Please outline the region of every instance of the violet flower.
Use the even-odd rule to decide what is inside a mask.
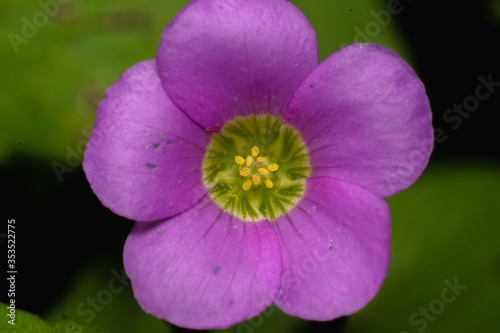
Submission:
[[[104,205],[117,214],[137,221],[124,246],[124,264],[137,300],[145,311],[179,326],[201,329],[224,328],[257,315],[273,303],[288,314],[312,320],[326,321],[358,311],[374,297],[386,275],[390,250],[390,219],[388,206],[383,199],[408,187],[418,178],[425,167],[432,149],[433,134],[430,109],[423,85],[409,66],[392,51],[373,44],[354,44],[340,49],[319,65],[315,32],[303,14],[289,2],[282,0],[195,0],[188,4],[164,30],[156,58],[133,65],[109,89],[99,106],[93,131],[85,155],[83,166],[92,189]]]

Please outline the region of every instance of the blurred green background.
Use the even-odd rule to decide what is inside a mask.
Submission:
[[[16,219],[16,261],[18,266],[16,304],[19,308],[38,315],[61,332],[94,332],[86,324],[111,332],[166,332],[179,330],[143,312],[133,297],[130,285],[122,273],[121,255],[124,242],[133,222],[116,216],[103,207],[90,190],[81,166],[84,148],[94,120],[96,108],[105,91],[127,68],[140,61],[154,57],[163,28],[187,1],[175,0],[114,1],[110,0],[61,0],[57,2],[44,1],[4,1],[0,3],[1,51],[0,182],[3,193],[2,208],[4,223],[0,235],[6,234],[6,219]],[[459,120],[446,118],[446,111],[474,96],[481,77],[500,83],[499,54],[500,0],[472,1],[448,4],[400,0],[397,14],[384,15],[397,1],[360,0],[316,1],[292,0],[306,15],[318,34],[321,61],[344,45],[357,41],[378,43],[394,50],[410,63],[426,86],[434,116],[434,125],[439,132],[430,165],[416,184],[388,200],[392,214],[392,258],[387,278],[375,299],[364,309],[349,317],[326,323],[310,322],[287,316],[274,307],[253,319],[226,330],[230,332],[301,332],[308,331],[341,332],[500,332],[498,317],[500,306],[500,147],[497,132],[500,107],[500,87]],[[113,278],[120,282],[120,292],[110,293],[109,283]],[[2,305],[0,331],[10,332]],[[18,332],[31,332],[21,327],[23,314],[19,314]],[[6,292],[1,291],[1,301],[6,302]],[[101,300],[92,308],[91,299]],[[4,240],[0,245],[6,251]]]

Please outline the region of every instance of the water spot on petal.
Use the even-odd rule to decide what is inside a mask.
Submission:
[[[158,167],[156,165],[147,163],[148,164],[146,164],[149,168],[154,169]]]
[[[158,234],[159,233],[163,233],[163,229],[157,229]]]
[[[159,149],[161,145],[160,143],[157,143],[152,146],[156,149]]]
[[[219,272],[221,268],[219,265],[215,264],[214,267],[213,271],[214,275],[217,275]]]

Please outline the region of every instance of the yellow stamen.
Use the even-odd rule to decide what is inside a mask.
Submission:
[[[259,148],[256,146],[254,146],[251,150],[252,155],[253,157],[257,157],[259,154]]]
[[[243,165],[245,163],[245,159],[241,156],[236,156],[235,158],[235,162],[238,164]]]
[[[251,156],[247,156],[246,161],[246,166],[249,166],[253,164],[253,158]]]
[[[267,169],[263,168],[259,168],[258,171],[260,174],[265,175],[269,175],[269,171]]]
[[[258,174],[253,174],[252,176],[252,180],[255,185],[259,185],[260,183],[260,178]]]
[[[257,161],[260,162],[266,162],[266,158],[262,157],[257,157]]]
[[[248,176],[249,174],[250,176],[251,170],[250,168],[244,168],[240,171],[240,175],[244,177]]]
[[[249,179],[248,179],[243,183],[242,187],[244,191],[248,191],[252,186],[252,181]]]
[[[273,183],[270,179],[266,179],[264,182],[265,186],[269,189],[273,188]]]
[[[275,163],[268,165],[268,169],[269,171],[273,171],[273,172],[278,170],[279,169],[279,165]]]

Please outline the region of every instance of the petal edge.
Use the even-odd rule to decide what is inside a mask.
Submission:
[[[208,195],[193,208],[155,226],[143,223],[136,223],[126,242],[124,250],[124,262],[126,271],[132,282],[135,297],[145,311],[181,327],[200,329],[225,328],[257,315],[270,305],[279,289],[281,270],[281,260],[278,242],[273,229],[266,223],[246,223],[221,212],[220,208],[209,200]]]
[[[164,88],[176,105],[202,126],[213,131],[218,131],[225,121],[232,119],[235,115],[242,116],[267,112],[276,115],[283,113],[293,94],[303,80],[318,63],[318,52],[316,35],[304,14],[288,1],[280,0],[198,0],[188,4],[164,30],[156,58]]]
[[[382,197],[388,197],[408,187],[418,178],[426,166],[433,148],[433,139],[432,116],[427,96],[423,85],[411,68],[395,52],[374,44],[352,44],[334,53],[315,69],[306,79],[293,97],[285,117],[287,121],[300,129],[310,151],[311,163],[313,167],[313,176],[327,176],[341,179],[361,185]]]
[[[146,221],[156,221],[179,213],[195,204],[207,191],[203,188],[201,171],[204,148],[210,140],[209,135],[175,107],[163,90],[158,77],[154,60],[147,60],[133,66],[123,73],[119,80],[110,87],[106,93],[106,97],[99,105],[95,122],[84,156],[83,167],[92,189],[102,203],[117,214],[133,220]]]
[[[390,251],[390,219],[388,206],[383,200],[359,186],[327,177],[309,179],[305,198],[285,217],[279,218],[276,227],[282,248],[283,264],[284,269],[282,287],[275,304],[288,314],[311,320],[326,321],[356,312],[366,305],[376,294],[387,273]]]

